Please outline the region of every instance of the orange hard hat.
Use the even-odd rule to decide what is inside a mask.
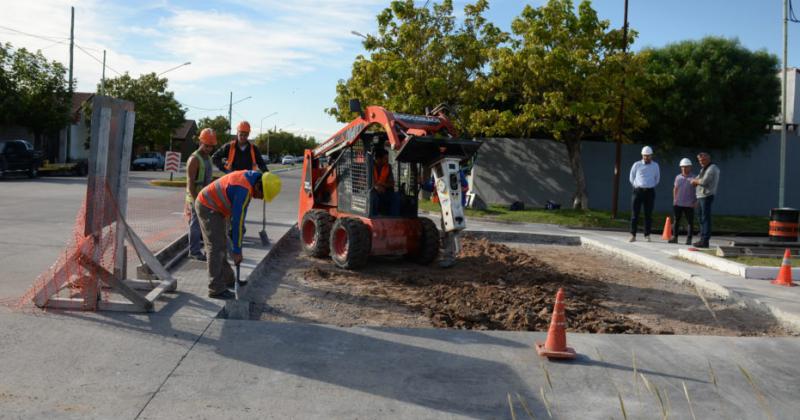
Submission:
[[[207,145],[216,146],[217,142],[216,135],[213,129],[209,128],[204,128],[199,135],[200,143]]]
[[[251,128],[249,122],[245,121],[241,121],[238,125],[237,127],[237,131],[241,132],[245,132],[249,133],[251,130]]]

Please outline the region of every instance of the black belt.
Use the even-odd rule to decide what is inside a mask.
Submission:
[[[634,191],[643,191],[654,190],[654,188],[634,187]]]

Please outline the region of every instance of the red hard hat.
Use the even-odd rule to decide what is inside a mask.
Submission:
[[[237,131],[241,132],[245,132],[249,133],[251,130],[251,128],[249,122],[245,121],[241,121],[238,125],[237,127]]]
[[[216,146],[217,142],[216,135],[213,129],[209,128],[204,128],[199,135],[200,143],[207,145]]]

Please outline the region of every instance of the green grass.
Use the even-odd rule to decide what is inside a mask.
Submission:
[[[782,262],[782,258],[759,257],[745,256],[736,256],[734,257],[720,257],[730,261],[752,266],[780,267]],[[717,256],[715,250],[708,249],[710,250],[701,250],[710,255]]]
[[[561,209],[557,210],[531,209],[511,212],[506,206],[492,205],[486,210],[465,209],[467,217],[491,219],[495,221],[556,224],[571,227],[628,229],[630,214],[626,212],[618,213],[618,219],[611,219],[610,211]],[[734,216],[714,215],[713,222],[713,229],[715,233],[735,234],[746,233],[768,234],[769,217]],[[422,200],[419,205],[420,209],[436,213],[440,212],[438,203]],[[654,229],[660,232],[666,218],[669,214],[656,212],[654,216]],[[700,226],[696,221],[695,226]]]

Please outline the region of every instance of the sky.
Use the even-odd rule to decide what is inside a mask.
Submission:
[[[106,78],[128,72],[134,77],[144,73],[169,71],[164,74],[177,100],[186,107],[189,120],[228,114],[229,97],[233,92],[233,123],[245,119],[251,123],[254,135],[271,127],[314,137],[321,142],[343,126],[323,111],[333,105],[337,80],[349,78],[352,63],[356,56],[365,53],[360,38],[350,32],[375,33],[377,25],[375,16],[390,4],[389,0],[235,0],[219,1],[197,0],[0,0],[3,16],[0,22],[0,41],[32,50],[40,49],[47,58],[69,64],[70,5],[75,7],[75,33],[74,70],[78,91],[93,92],[102,77],[102,51],[106,49]],[[711,35],[737,39],[750,50],[766,50],[782,58],[782,0],[629,0],[629,23],[640,35],[631,48],[659,47],[672,43]],[[490,0],[489,20],[506,30],[526,5],[539,6],[545,1]],[[591,3],[601,19],[608,19],[613,27],[622,27],[625,0],[597,0]],[[789,23],[789,65],[800,66],[800,23]],[[460,15],[466,0],[454,0],[456,12]],[[800,16],[800,0],[794,0],[796,12]]]

